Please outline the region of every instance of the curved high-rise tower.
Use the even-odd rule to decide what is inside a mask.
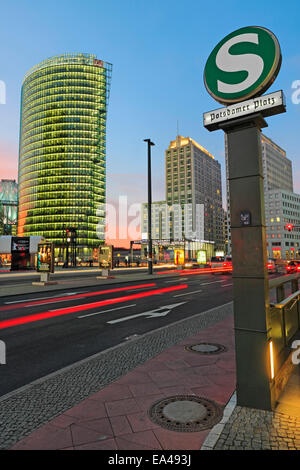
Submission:
[[[63,246],[66,227],[73,227],[77,228],[77,246],[81,247],[80,254],[91,254],[91,249],[99,245],[104,239],[105,214],[103,208],[105,202],[106,176],[106,120],[111,78],[112,65],[97,59],[93,54],[66,54],[49,58],[32,68],[26,75],[23,82],[21,100],[20,146],[19,157],[19,191],[18,236],[42,235],[58,247]]]

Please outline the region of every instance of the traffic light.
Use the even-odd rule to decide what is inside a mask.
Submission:
[[[67,243],[75,243],[76,241],[77,232],[75,228],[71,227],[66,229],[66,237]]]
[[[287,223],[286,228],[289,232],[292,231],[293,227],[293,225],[292,224],[288,224]]]

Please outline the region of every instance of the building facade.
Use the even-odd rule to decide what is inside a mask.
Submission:
[[[286,156],[286,152],[270,139],[263,134],[261,134],[262,159],[264,180],[264,192],[275,189],[281,189],[293,192],[292,162]]]
[[[193,207],[191,203],[184,204],[183,210],[181,205],[177,203],[169,204],[165,201],[157,201],[152,203],[151,207],[152,211],[151,225],[152,229],[151,232],[153,240],[158,239],[163,240],[183,240],[181,239],[191,240],[195,239],[200,240],[204,240],[204,205],[202,204],[197,206],[196,221],[196,228],[193,232]],[[141,227],[142,238],[145,239],[148,232],[148,204],[143,202],[141,210],[141,218],[142,222]]]
[[[293,183],[292,162],[286,156],[286,152],[274,142],[263,134],[261,134],[262,159],[264,183],[264,196],[267,248],[269,258],[293,259],[299,256],[300,233],[298,228],[294,228],[290,233],[286,227],[288,223],[300,225],[300,205],[299,207],[300,195],[293,193]],[[225,135],[225,150],[227,185],[227,196],[228,238],[228,251],[231,252],[230,219],[229,193],[228,176],[228,151],[226,133]]]
[[[112,65],[89,54],[67,54],[49,58],[32,68],[26,75],[23,82],[21,97],[20,146],[19,153],[19,189],[18,236],[42,235],[58,247],[63,246],[66,227],[74,227],[77,231],[77,246],[87,253],[104,241],[105,214],[104,209],[106,186],[106,121],[111,79]]]
[[[265,207],[267,247],[269,258],[294,259],[300,259],[300,195],[289,191],[283,190],[275,189],[265,192]],[[287,227],[288,224],[295,225],[289,232]]]
[[[180,204],[182,208],[186,204],[190,205],[188,209],[191,213],[190,219],[192,224],[189,229],[189,232],[197,232],[197,223],[199,228],[203,227],[203,239],[215,243],[215,250],[224,250],[223,215],[222,201],[221,168],[220,164],[205,148],[189,137],[177,136],[176,140],[170,142],[169,146],[165,153],[166,183],[166,200],[169,205]],[[183,218],[183,231],[184,229],[184,216]]]

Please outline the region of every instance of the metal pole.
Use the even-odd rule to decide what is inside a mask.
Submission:
[[[148,274],[152,274],[153,272],[153,263],[152,242],[152,192],[151,169],[151,146],[152,146],[156,145],[150,140],[152,139],[144,139],[145,142],[147,142],[148,148]]]

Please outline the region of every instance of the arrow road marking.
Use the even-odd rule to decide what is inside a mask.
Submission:
[[[125,321],[142,316],[146,316],[146,318],[150,318],[161,317],[165,316],[169,313],[176,307],[186,303],[187,302],[183,302],[175,304],[163,306],[156,309],[138,314],[125,317],[107,322],[107,323],[112,324],[113,324]]]

